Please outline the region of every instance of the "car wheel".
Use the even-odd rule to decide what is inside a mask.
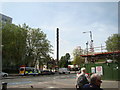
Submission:
[[[6,73],[3,77],[7,77]]]

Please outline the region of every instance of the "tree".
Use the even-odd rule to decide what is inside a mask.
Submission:
[[[83,54],[83,50],[80,48],[75,48],[73,51],[73,58],[74,56],[73,63],[74,65],[78,65],[84,63],[84,59],[79,55],[82,55]]]
[[[44,33],[40,28],[34,29],[36,28],[31,28],[28,26],[24,24],[23,27],[28,30],[27,36],[27,40],[26,55],[26,60],[25,64],[28,66],[35,66],[35,65],[38,60],[40,65],[47,64],[47,63],[50,59],[49,53],[52,53],[52,48],[51,50],[52,45],[50,45],[50,41],[46,38],[46,34],[44,34]]]
[[[27,31],[19,26],[17,26],[13,24],[4,24],[2,30],[2,46],[3,44],[2,53],[3,58],[2,61],[3,59],[2,63],[3,67],[16,66],[18,66],[22,63],[23,57],[24,56],[26,51],[25,52],[26,44]]]
[[[70,54],[68,53],[66,53],[65,56],[62,56],[59,62],[59,67],[63,67],[68,68],[68,64],[69,64],[68,60],[70,60]]]
[[[120,50],[120,34],[114,34],[111,36],[109,36],[106,42],[106,47],[107,51],[110,51],[108,52],[112,51],[116,51]]]
[[[1,22],[0,24],[0,71],[2,71],[1,68],[2,70],[1,66],[2,68],[2,62],[1,64],[2,60],[2,29],[1,31],[2,27]]]
[[[14,24],[4,24],[2,30],[2,41],[3,47],[2,51],[3,61],[3,67],[9,67],[13,66],[17,67],[21,65],[31,66],[35,66],[36,62],[39,61],[39,64],[46,64],[48,60],[49,62],[49,56],[50,58],[49,54],[52,53],[52,48],[51,50],[52,45],[51,45],[49,40],[46,38],[46,34],[40,29],[39,28],[35,29],[36,28],[31,28],[25,24],[22,26],[18,25],[18,26]]]
[[[120,51],[120,34],[114,34],[111,36],[109,36],[106,42],[106,48],[108,52]],[[113,55],[111,59],[113,59],[119,62],[120,62],[119,60],[120,54],[119,52],[117,55]]]

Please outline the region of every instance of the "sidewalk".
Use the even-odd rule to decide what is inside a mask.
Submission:
[[[120,81],[116,81],[106,80],[101,80],[103,81],[101,87],[104,88],[116,88],[120,87],[119,83]]]

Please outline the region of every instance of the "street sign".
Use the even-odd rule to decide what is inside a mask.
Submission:
[[[102,66],[96,66],[96,73],[100,75],[103,75],[103,70]]]
[[[95,67],[91,67],[91,73],[95,73]]]

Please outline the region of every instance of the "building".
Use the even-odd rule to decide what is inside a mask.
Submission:
[[[5,24],[6,23],[10,23],[11,25],[12,21],[12,18],[8,16],[4,15],[0,13],[0,23]]]

